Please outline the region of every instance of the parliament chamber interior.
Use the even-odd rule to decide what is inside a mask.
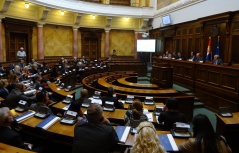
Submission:
[[[239,131],[239,8],[238,0],[98,0],[0,0],[0,7],[0,152],[11,152],[28,153],[33,152],[46,153],[50,152],[69,153],[81,152],[88,153],[100,152],[124,153],[127,148],[131,148],[132,153],[134,149],[141,126],[144,121],[151,122],[146,126],[154,130],[157,140],[166,152],[184,152],[181,145],[188,142],[190,138],[195,138],[194,123],[196,116],[202,114],[209,118],[215,135],[224,137],[228,148],[234,153],[238,153]],[[108,141],[104,138],[101,142],[96,142],[100,137],[97,132],[86,129],[88,136],[84,141],[87,145],[81,144],[81,135],[77,143],[77,131],[85,125],[91,123],[92,108],[96,110],[99,104],[102,115],[99,123],[104,122],[112,128],[117,137],[117,144],[112,146],[113,139],[106,143],[108,150],[98,145]],[[186,128],[178,132],[176,123],[185,121],[174,121],[170,129],[165,130],[167,120],[161,124],[161,115],[169,110],[168,102],[173,98],[176,102],[177,108],[175,112],[182,114],[186,119]],[[146,120],[137,119],[137,123],[133,121],[136,102],[140,107],[140,113]],[[16,145],[16,135],[21,138],[22,145]],[[91,138],[88,132],[93,132],[95,137]],[[15,141],[9,138],[15,134]],[[127,120],[130,111],[132,116]],[[10,109],[7,113],[5,108]],[[152,134],[149,139],[153,138]]]

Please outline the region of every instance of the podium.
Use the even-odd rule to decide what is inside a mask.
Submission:
[[[173,84],[173,67],[168,64],[160,63],[154,63],[152,67],[151,79],[151,83],[153,84],[157,84],[160,88],[172,88]]]

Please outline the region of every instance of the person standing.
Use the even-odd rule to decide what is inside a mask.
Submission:
[[[26,54],[23,47],[20,47],[20,49],[17,53],[17,56],[19,60],[23,60],[21,59],[25,60],[26,58]]]

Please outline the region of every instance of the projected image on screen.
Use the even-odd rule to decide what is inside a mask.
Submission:
[[[171,24],[171,20],[169,15],[164,16],[162,17],[162,21],[163,25],[167,25]]]
[[[154,39],[146,39],[144,40],[137,40],[137,52],[155,52],[155,46],[156,48],[155,44],[156,40]]]

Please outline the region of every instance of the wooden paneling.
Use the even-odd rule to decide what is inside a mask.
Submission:
[[[182,85],[186,87],[191,87],[190,89],[194,91],[197,97],[199,97],[206,107],[217,111],[219,106],[231,106],[233,111],[239,111],[239,70],[233,67],[223,66],[216,66],[211,64],[197,63],[193,62],[183,61],[168,59],[154,59],[154,61],[162,63],[166,63],[172,65],[174,68],[173,75],[173,79],[174,83]]]
[[[190,52],[201,53],[204,58],[206,57],[209,38],[211,36],[211,50],[213,55],[215,54],[217,41],[218,41],[218,36],[220,36],[220,56],[224,63],[232,64],[239,63],[239,47],[238,43],[239,39],[239,11],[234,12],[228,12],[202,18],[192,21],[178,24],[160,28],[159,29],[150,31],[152,38],[158,39],[155,31],[162,34],[160,38],[164,44],[162,47],[163,52],[159,52],[161,57],[165,51],[169,51],[171,53],[175,51],[183,53],[183,54],[187,60],[190,56]]]

